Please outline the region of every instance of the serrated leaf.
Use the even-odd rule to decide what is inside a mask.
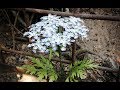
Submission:
[[[33,70],[30,74],[32,75],[36,73],[37,72]]]
[[[76,75],[76,73],[74,71],[71,76],[73,79]]]
[[[50,78],[49,82],[53,82],[52,78],[51,80]]]
[[[78,82],[78,80],[74,79],[74,82]]]
[[[45,68],[43,64],[38,60],[36,59],[31,60],[35,63],[34,66],[41,67],[41,68]]]
[[[43,74],[39,74],[38,76],[38,80],[42,81],[41,80],[45,77],[44,76]]]
[[[55,74],[55,80],[59,79],[58,78],[57,74]]]
[[[53,66],[50,62],[49,68],[51,68],[52,70]]]
[[[35,63],[36,63],[36,58],[32,58],[32,62]]]
[[[49,66],[50,64],[49,60],[45,60],[47,61],[45,62],[46,66]]]
[[[71,69],[72,68],[72,64],[70,64],[69,68]]]
[[[54,76],[50,76],[49,79],[53,81],[55,80],[55,77]]]
[[[80,77],[81,79],[85,79],[86,77],[86,72],[82,72],[84,71],[80,72]]]
[[[51,81],[53,81],[57,80],[58,76],[54,69],[53,64],[52,66],[52,62],[51,62],[46,58],[44,56],[40,55],[41,59],[41,60],[33,58],[32,60],[33,64],[31,65],[26,65],[22,66],[27,70],[27,73],[36,75],[37,77],[38,75],[38,79],[41,80],[44,78],[48,79],[46,78],[49,77],[51,78]]]
[[[69,80],[70,78],[70,82],[73,82],[73,78],[70,77]]]
[[[77,77],[80,77],[80,75],[78,71],[76,74]]]
[[[41,57],[43,62],[46,62],[46,58],[44,58],[41,54],[40,57]]]
[[[59,57],[59,53],[55,51],[56,52],[54,52],[57,57]]]
[[[26,71],[26,73],[29,73],[31,71]]]
[[[65,81],[65,82],[69,82],[69,78],[68,77]]]

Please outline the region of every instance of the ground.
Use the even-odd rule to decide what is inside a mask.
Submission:
[[[88,55],[92,58],[91,59],[97,60],[103,64],[107,67],[116,67],[116,63],[115,61],[116,57],[119,57],[118,54],[115,53],[116,49],[118,51],[120,51],[120,30],[120,22],[118,21],[101,20],[97,20],[85,19],[85,24],[88,28],[90,31],[88,34],[88,39],[83,41],[79,40],[77,42],[78,45],[82,48],[93,52],[99,55],[104,58],[104,61],[97,57],[92,55]],[[120,14],[120,9],[118,8],[70,8],[70,12],[87,14],[106,15],[112,15],[119,16]],[[0,26],[0,45],[3,45],[10,49],[13,45],[11,30],[9,26],[3,23],[1,23]],[[88,73],[91,75],[91,80],[90,77],[87,81],[103,82],[106,81],[114,82],[115,81],[114,74],[109,73],[99,70],[97,71],[91,72]],[[12,53],[8,53],[10,54],[4,54],[2,58],[3,58],[6,64],[13,65],[22,65],[17,63],[19,62],[19,63],[25,59],[25,57],[21,55],[16,55]],[[2,73],[0,76],[0,82],[3,82],[16,81],[16,76],[14,72],[11,72],[7,73]],[[16,42],[16,46],[15,49],[18,50],[24,51],[28,51],[28,49],[26,49],[26,43],[18,41],[14,41]],[[1,22],[5,19],[4,18],[0,18]],[[99,75],[98,76],[98,71],[99,73]]]

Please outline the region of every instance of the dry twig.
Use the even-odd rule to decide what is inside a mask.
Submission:
[[[105,15],[101,15],[87,14],[78,14],[65,12],[55,11],[45,10],[41,9],[29,8],[21,8],[23,9],[19,8],[15,8],[13,9],[12,7],[12,10],[25,10],[29,12],[37,13],[44,14],[49,14],[49,13],[57,15],[66,16],[72,16],[79,17],[85,19],[90,19],[103,20],[107,20],[116,21],[120,21],[120,16],[115,16]]]

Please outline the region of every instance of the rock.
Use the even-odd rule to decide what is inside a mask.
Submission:
[[[41,81],[38,80],[38,78],[32,75],[26,74],[22,74],[22,78],[17,81],[20,82],[48,82],[44,79]],[[17,75],[18,79],[20,76],[18,73]]]

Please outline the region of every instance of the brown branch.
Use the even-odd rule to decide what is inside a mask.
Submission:
[[[29,14],[25,11],[23,11],[25,21],[26,25],[26,31],[30,25],[30,23]]]
[[[41,13],[45,14],[49,14],[49,13],[62,16],[71,16],[80,17],[84,19],[90,19],[103,20],[107,20],[116,21],[120,21],[120,16],[115,16],[105,15],[101,15],[87,14],[78,14],[65,12],[53,11],[40,9],[28,8],[21,8],[23,9],[19,8],[13,8],[15,9],[11,8],[14,10],[25,10],[29,12],[36,13],[38,13],[43,14]]]
[[[30,19],[30,26],[32,23],[32,21],[34,17],[34,13],[33,13]]]
[[[0,45],[0,50],[13,53],[19,54],[23,55],[28,56],[39,58],[40,58],[40,56],[35,54],[33,54],[26,52],[19,51],[7,49],[3,46]],[[115,68],[111,68],[99,66],[98,65],[98,69],[106,71],[113,72],[117,73],[118,71],[119,70]],[[60,62],[60,61],[64,63],[71,64],[71,61],[69,60],[59,60],[59,58],[56,58],[52,59],[52,61],[56,61]],[[45,58],[48,58],[46,55]]]
[[[19,33],[24,34],[18,30],[12,23],[9,16],[8,15],[5,9],[3,11],[5,12],[7,20],[8,20],[9,24],[13,30],[14,27],[15,31],[16,29]]]
[[[12,23],[9,16],[4,8],[3,10],[5,13],[7,19],[9,23],[9,24],[13,24]]]
[[[23,55],[28,56],[39,58],[41,57],[38,55],[26,52],[13,50],[5,48],[4,46],[0,46],[1,50],[4,51],[14,53]],[[64,63],[69,63],[67,64],[72,63],[68,60],[60,60]],[[60,62],[59,58],[55,58],[51,60],[56,61]],[[45,58],[48,58],[48,56],[45,56]]]
[[[13,44],[13,50],[15,48],[15,44],[14,35],[14,30],[12,26],[11,28],[12,32]],[[12,25],[12,23],[9,16],[6,11],[5,8],[3,11],[5,12],[7,19],[10,25]]]
[[[12,32],[13,44],[13,50],[15,50],[15,35],[14,28],[13,29],[12,27]],[[14,23],[14,27],[16,26],[17,21],[19,13],[19,10],[16,15]]]
[[[72,65],[76,60],[76,40],[72,45]]]
[[[112,72],[117,73],[119,69],[115,68],[111,68],[99,66],[97,68],[104,71]]]
[[[29,38],[19,37],[15,37],[15,40],[24,42],[28,42],[29,44]]]
[[[76,55],[80,54],[84,54],[84,53],[93,55],[97,56],[103,60],[104,60],[101,56],[93,52],[86,50],[85,50],[80,49],[76,51]]]
[[[12,33],[13,45],[13,50],[15,50],[15,35],[13,27],[12,29]]]
[[[18,11],[15,17],[14,25],[15,27],[18,19],[19,11]]]
[[[26,24],[18,15],[18,19],[21,24],[26,27]],[[12,11],[13,15],[16,16],[16,12],[14,11]]]
[[[9,25],[12,27],[18,32],[23,35],[23,33],[17,28],[12,24]]]

